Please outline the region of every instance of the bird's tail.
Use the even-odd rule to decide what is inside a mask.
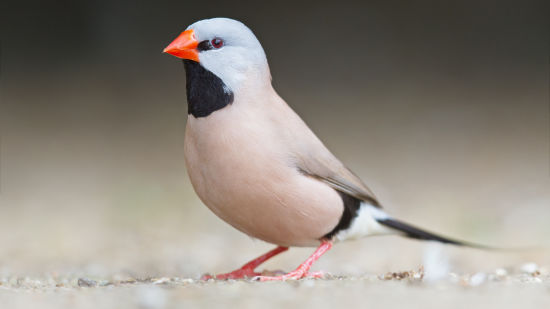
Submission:
[[[492,249],[490,250],[498,249],[487,246],[469,242],[450,238],[433,233],[404,222],[388,217],[384,217],[382,218],[376,218],[376,221],[382,225],[392,230],[397,231],[403,234],[407,237],[422,240],[435,241],[447,244],[470,247],[474,248],[483,249]]]
[[[505,248],[489,246],[451,238],[437,234],[396,219],[390,216],[378,207],[365,203],[361,207],[360,213],[357,220],[363,223],[371,222],[362,234],[362,236],[375,235],[400,234],[410,238],[429,241],[436,241],[442,243],[473,248],[485,250],[514,253],[532,251],[550,251],[550,248],[538,246],[523,247]],[[368,216],[369,220],[362,220],[360,219]],[[372,222],[377,222],[373,226]]]

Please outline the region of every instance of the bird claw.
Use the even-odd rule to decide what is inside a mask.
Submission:
[[[254,272],[254,269],[260,264],[271,257],[287,250],[287,247],[279,247],[256,259],[246,264],[239,269],[229,273],[213,276],[207,274],[202,277],[203,280],[216,279],[221,280],[251,278],[255,281],[276,281],[297,280],[307,278],[311,278],[316,279],[324,277],[324,272],[309,272],[311,265],[328,250],[332,247],[332,242],[323,240],[321,244],[311,256],[295,270],[286,274],[276,275],[283,272],[270,272],[265,270],[261,273]]]

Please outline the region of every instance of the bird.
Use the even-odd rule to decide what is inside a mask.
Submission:
[[[182,59],[185,71],[188,112],[184,141],[184,160],[191,183],[200,200],[217,216],[238,230],[252,237],[276,245],[274,249],[231,272],[213,276],[207,275],[202,279],[241,279],[250,278],[261,281],[280,281],[324,277],[324,272],[310,272],[312,264],[336,243],[376,235],[399,235],[412,238],[462,246],[483,247],[479,245],[441,236],[397,219],[388,214],[370,189],[330,151],[301,118],[275,91],[265,51],[254,33],[243,23],[233,19],[220,17],[200,20],[190,25],[162,51]],[[266,275],[255,271],[260,264],[286,250],[290,247],[315,247],[314,253],[294,270],[284,274]]]

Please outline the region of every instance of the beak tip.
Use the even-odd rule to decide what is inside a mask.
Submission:
[[[171,42],[168,46],[164,48],[163,52],[183,59],[188,59],[193,60],[198,62],[198,52],[197,48],[198,44],[199,44],[194,35],[194,31],[191,29],[183,31],[173,42]]]

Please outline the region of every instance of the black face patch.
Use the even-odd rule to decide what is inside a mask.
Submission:
[[[323,239],[332,239],[339,231],[344,230],[350,227],[352,220],[356,217],[362,201],[348,194],[338,191],[337,191],[343,200],[344,208],[342,215],[339,222],[334,229],[323,237]]]
[[[216,111],[221,109],[232,103],[234,99],[234,94],[223,82],[220,78],[200,65],[200,63],[191,60],[183,59],[186,75],[186,83],[188,107],[188,114],[192,115],[196,118],[205,117]]]

